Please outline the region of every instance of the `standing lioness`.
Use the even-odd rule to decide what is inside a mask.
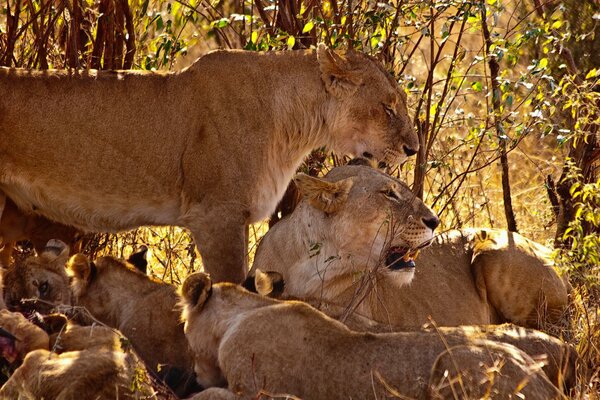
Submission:
[[[241,281],[245,274],[247,224],[264,218],[272,212],[297,167],[312,149],[325,145],[342,154],[369,155],[395,163],[415,153],[420,145],[407,112],[405,95],[386,71],[369,56],[353,52],[335,53],[320,45],[317,50],[261,53],[238,51],[218,51],[207,54],[181,73],[69,71],[30,71],[0,68],[0,190],[25,211],[32,210],[51,219],[86,230],[115,231],[151,224],[181,225],[190,228],[198,244],[205,266],[215,280]]]

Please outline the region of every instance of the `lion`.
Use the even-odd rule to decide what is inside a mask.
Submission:
[[[148,225],[180,225],[191,229],[206,268],[216,280],[242,281],[247,271],[247,226],[270,215],[304,157],[313,149],[325,146],[339,154],[364,155],[395,164],[416,153],[420,145],[406,107],[406,95],[391,76],[375,59],[355,51],[335,52],[320,44],[316,49],[265,53],[230,50],[211,51],[182,72],[110,71],[35,71],[0,68],[0,190],[21,209],[85,231],[113,232]]]
[[[44,314],[50,313],[56,305],[65,304],[70,306],[72,302],[69,284],[69,277],[65,268],[69,255],[69,248],[64,242],[51,239],[38,255],[30,256],[23,260],[18,260],[3,271],[4,286],[3,291],[4,301],[10,310],[29,312],[32,308]],[[22,303],[27,299],[37,299],[33,308],[30,303]]]
[[[23,353],[23,362],[14,372],[0,390],[0,399],[90,399],[94,398],[107,399],[142,399],[155,398],[149,375],[133,351],[123,346],[125,342],[123,336],[106,327],[100,326],[82,327],[68,323],[64,316],[59,317],[64,321],[60,331],[53,333],[50,341],[47,333],[24,318],[21,314],[4,311],[0,312],[0,324],[9,328],[19,339],[31,343],[36,337],[38,342],[37,346],[29,346]],[[23,319],[18,325],[9,324],[15,317]]]
[[[249,275],[253,276],[256,269],[280,272],[286,282],[284,296],[306,300],[312,304],[329,303],[347,308],[342,318],[354,311],[367,317],[399,329],[419,327],[433,319],[439,326],[451,326],[510,322],[529,327],[537,327],[546,321],[556,321],[568,305],[569,285],[553,269],[549,250],[515,233],[491,229],[467,229],[442,233],[420,252],[415,268],[389,267],[394,251],[406,254],[406,249],[415,247],[416,243],[383,245],[388,234],[388,220],[395,220],[397,232],[408,231],[424,217],[417,212],[390,214],[390,207],[413,210],[416,200],[408,195],[393,198],[386,194],[385,185],[395,180],[366,166],[353,165],[335,168],[317,185],[316,178],[295,180],[304,197],[294,212],[274,225],[261,240]],[[312,199],[335,197],[336,188],[344,178],[354,180],[354,186],[346,195],[336,197],[335,211]],[[428,235],[417,240],[430,240]]]
[[[7,310],[0,310],[0,350],[2,354],[2,358],[10,364],[22,362],[27,353],[37,349],[49,349],[49,339],[48,334],[38,327],[29,322],[21,313],[14,313]]]
[[[439,377],[445,374],[431,367],[447,368],[447,362],[437,360],[455,347],[461,349],[461,370],[474,371],[483,366],[495,369],[496,375],[489,383],[489,392],[502,398],[519,393],[527,398],[554,399],[563,396],[529,355],[511,345],[477,338],[462,338],[423,332],[413,332],[378,334],[354,332],[338,321],[332,319],[305,303],[296,301],[280,301],[248,292],[239,286],[229,283],[212,284],[209,276],[203,273],[194,273],[187,278],[181,289],[184,329],[193,353],[198,382],[205,387],[223,386],[243,398],[253,398],[258,393],[293,395],[302,398],[383,398],[392,394],[397,397],[422,399],[430,397],[433,389],[439,390]],[[469,358],[462,350],[462,346],[474,346],[482,351]],[[472,381],[475,387],[467,388],[475,393],[480,382]]]
[[[111,257],[100,257],[91,263],[83,254],[76,254],[69,259],[67,267],[72,277],[71,288],[74,304],[85,308],[98,320],[122,332],[130,341],[133,347],[149,368],[153,371],[180,395],[184,395],[200,388],[194,384],[193,371],[193,362],[179,317],[178,296],[174,286],[152,279],[127,263]]]
[[[7,198],[3,209],[0,215],[0,265],[8,266],[10,263],[13,249],[17,241],[30,240],[36,252],[41,252],[44,248],[47,242],[52,239],[58,239],[66,243],[70,246],[73,253],[78,252],[81,247],[81,242],[82,232],[72,227],[57,223],[35,214],[26,214],[19,210],[11,200]]]
[[[83,254],[77,254],[69,259],[69,248],[63,243],[53,239],[39,256],[32,256],[10,268],[5,275],[5,301],[10,309],[28,311],[32,308],[47,315],[59,305],[71,305],[83,307],[97,320],[122,332],[151,371],[156,374],[178,394],[183,396],[198,389],[193,380],[193,363],[183,331],[183,324],[179,321],[178,298],[175,287],[149,278],[130,264],[111,257],[102,257],[91,263]],[[76,315],[79,322],[91,323],[89,317]],[[130,259],[138,258],[134,254]]]

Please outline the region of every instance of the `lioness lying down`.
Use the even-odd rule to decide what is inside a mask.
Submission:
[[[312,50],[262,53],[230,50],[214,51],[202,57],[186,70],[174,73],[135,71],[35,71],[0,68],[0,190],[26,212],[33,211],[50,219],[85,230],[100,231],[119,231],[145,225],[182,225],[192,230],[206,267],[216,280],[242,281],[246,272],[247,224],[266,218],[274,209],[303,158],[313,149],[325,146],[341,154],[368,155],[393,163],[401,162],[419,149],[418,139],[407,111],[405,94],[379,63],[368,56],[354,52],[334,52],[322,45]],[[69,163],[62,158],[69,153]]]
[[[412,262],[395,263],[394,251],[409,255],[419,242],[408,241],[398,244],[389,238],[389,220],[394,221],[398,235],[411,235],[413,228],[425,216],[414,208],[418,200],[410,197],[409,191],[399,196],[390,196],[386,189],[390,184],[401,185],[396,180],[368,167],[355,165],[335,168],[322,180],[301,178],[295,181],[304,198],[293,213],[276,224],[263,238],[257,250],[251,275],[256,268],[282,273],[286,283],[285,295],[307,300],[314,304],[332,303],[396,328],[414,328],[429,322],[429,316],[439,325],[448,326],[510,322],[535,327],[544,315],[555,319],[566,309],[568,284],[552,269],[548,249],[517,234],[494,229],[453,231],[439,235],[432,244],[421,251],[414,268]],[[327,209],[315,199],[332,197],[341,191],[345,196],[336,196],[336,209]],[[431,236],[416,237],[424,243]],[[352,180],[351,189],[343,183]],[[396,212],[395,209],[412,211],[407,213]]]
[[[141,273],[129,264],[110,257],[102,257],[91,263],[83,254],[74,255],[68,262],[68,248],[61,241],[51,241],[46,250],[36,257],[31,257],[9,269],[5,277],[5,299],[9,308],[18,309],[22,299],[38,298],[43,301],[35,305],[37,310],[47,313],[56,305],[65,304],[85,307],[97,320],[122,332],[148,367],[169,385],[180,396],[199,390],[193,379],[193,362],[185,336],[177,305],[178,299],[175,287],[152,279]],[[70,288],[67,272],[72,276],[72,283]]]
[[[0,326],[5,327],[15,336],[30,343],[35,339],[40,345],[24,348],[22,364],[17,368],[0,390],[0,399],[108,399],[145,399],[154,398],[154,391],[150,383],[149,377],[143,365],[132,351],[122,348],[123,338],[110,329],[101,326],[87,327],[70,326],[62,332],[54,334],[49,346],[48,334],[27,320],[21,314],[4,311],[0,313]],[[22,319],[18,325],[11,322],[16,318]]]
[[[182,287],[183,313],[186,334],[195,357],[195,368],[199,382],[205,387],[225,385],[233,392],[244,398],[251,398],[261,391],[273,394],[287,394],[311,399],[346,398],[383,398],[392,394],[421,399],[433,397],[447,389],[445,370],[449,370],[449,378],[454,379],[457,371],[464,376],[482,376],[481,369],[490,374],[485,381],[474,380],[463,389],[470,395],[480,397],[487,393],[502,398],[520,393],[529,399],[545,399],[560,398],[561,394],[531,358],[514,346],[476,338],[466,340],[451,336],[445,337],[430,333],[414,332],[383,334],[360,333],[354,332],[305,303],[292,301],[282,302],[251,293],[238,286],[226,283],[212,285],[209,277],[201,272],[189,276]],[[446,351],[451,352],[457,345],[461,364],[453,370],[449,368]],[[464,350],[466,346],[473,351],[470,357]]]

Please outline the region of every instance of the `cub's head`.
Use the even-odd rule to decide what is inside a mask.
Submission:
[[[118,299],[122,306],[133,300],[138,292],[148,280],[153,280],[142,273],[142,266],[136,264],[136,258],[139,253],[135,253],[127,262],[110,256],[104,256],[91,261],[83,254],[76,254],[67,261],[67,270],[71,277],[70,285],[74,304],[84,307],[98,318],[115,315],[114,303],[109,301]],[[141,251],[145,254],[146,248]]]
[[[217,283],[213,285],[208,274],[201,273],[193,273],[188,276],[182,285],[180,293],[185,334],[194,356],[194,366],[198,383],[205,387],[224,385],[226,381],[218,365],[217,354],[221,340],[230,328],[235,329],[236,322],[248,311],[278,303],[278,301],[249,292],[240,286],[230,283]],[[267,295],[278,288],[280,276],[276,276],[272,274],[264,274],[261,280],[253,283],[262,293]]]
[[[7,310],[0,310],[0,364],[5,360],[11,364],[17,361],[22,361],[25,356],[30,352],[37,349],[49,349],[49,339],[48,334],[28,320],[21,313],[14,313]]]
[[[4,274],[4,299],[8,308],[12,310],[22,310],[34,308],[41,313],[48,313],[56,304],[71,304],[71,295],[69,287],[69,279],[66,273],[65,266],[68,259],[69,251],[67,244],[54,239],[48,242],[45,248],[39,255],[30,257],[21,262],[17,262],[7,269]],[[42,300],[23,303],[22,300]]]
[[[406,95],[389,73],[373,58],[361,53],[350,51],[343,53],[331,51],[323,45],[318,46],[317,55],[321,76],[327,91],[334,97],[336,106],[332,127],[334,138],[333,149],[337,152],[370,158],[374,157],[378,160],[393,164],[404,162],[408,156],[414,155],[419,147],[419,141],[408,113]]]
[[[405,184],[373,168],[359,165],[336,167],[322,179],[299,174],[294,180],[304,198],[295,212],[303,216],[295,221],[302,226],[292,227],[306,233],[307,251],[311,253],[311,264],[325,271],[324,279],[332,283],[341,276],[354,276],[366,271],[375,271],[389,276],[399,284],[409,283],[413,276],[415,264],[413,259],[419,249],[428,245],[439,222],[434,212],[415,196]],[[262,240],[269,240],[268,235]]]

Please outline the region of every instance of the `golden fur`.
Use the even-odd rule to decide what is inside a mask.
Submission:
[[[64,304],[84,307],[99,321],[122,332],[151,371],[156,373],[179,394],[185,394],[194,389],[192,360],[179,316],[177,291],[173,286],[153,280],[126,263],[110,257],[102,257],[91,263],[82,253],[68,259],[68,249],[63,242],[53,241],[51,246],[42,252],[40,256],[30,258],[8,270],[5,283],[5,298],[11,310],[22,308],[22,299],[39,299],[44,301],[27,302],[27,308],[32,307],[47,314],[58,305]],[[72,286],[70,286],[68,273],[72,276]],[[84,323],[90,323],[89,318],[83,318]],[[39,287],[45,288],[43,294]]]
[[[272,227],[259,244],[250,276],[255,269],[278,272],[285,278],[285,296],[307,300],[313,304],[332,303],[347,309],[346,315],[352,311],[397,328],[415,328],[429,322],[431,317],[439,326],[450,326],[510,322],[534,328],[547,317],[553,322],[562,314],[568,303],[569,284],[552,269],[550,250],[515,233],[491,229],[468,229],[444,233],[436,237],[432,245],[423,249],[417,259],[414,277],[409,285],[400,286],[398,276],[409,277],[407,272],[390,270],[381,264],[381,238],[387,230],[385,222],[390,217],[401,227],[409,221],[418,221],[421,216],[418,212],[411,214],[396,213],[390,216],[389,210],[378,201],[382,197],[379,185],[391,180],[373,170],[367,176],[368,166],[347,166],[333,170],[325,179],[336,180],[351,173],[346,171],[359,170],[370,183],[360,185],[360,190],[351,190],[344,200],[339,202],[337,211],[326,214],[310,201],[319,190],[308,189],[312,194],[299,203],[295,211]],[[397,209],[414,208],[417,200],[402,198]],[[315,255],[312,249],[318,244],[320,253]],[[299,191],[307,191],[300,182]]]
[[[23,304],[21,300],[38,299],[43,301],[35,303],[35,309],[40,312],[47,313],[51,311],[55,305],[62,304],[71,305],[71,294],[68,284],[69,279],[67,275],[65,267],[69,254],[69,249],[62,241],[51,240],[38,256],[31,256],[22,261],[18,261],[10,266],[3,274],[4,286],[4,300],[9,309],[14,310],[27,309],[31,303]]]
[[[356,333],[303,302],[282,302],[250,293],[235,285],[224,283],[212,285],[208,275],[197,273],[189,276],[182,287],[183,317],[185,321],[185,332],[195,357],[195,368],[199,382],[207,387],[227,384],[228,389],[244,398],[251,398],[261,391],[269,393],[288,394],[304,398],[384,398],[391,390],[404,396],[419,399],[430,398],[432,386],[445,374],[438,368],[446,368],[447,364],[437,360],[448,349],[457,346],[474,346],[482,351],[470,357],[461,351],[461,368],[472,372],[494,359],[502,358],[506,371],[502,366],[492,385],[492,392],[502,398],[519,391],[528,398],[561,398],[559,392],[529,356],[511,345],[473,338],[443,337],[432,333],[414,332],[382,334]],[[475,393],[480,382],[471,382],[475,387],[468,389]]]
[[[326,146],[339,153],[359,155],[367,152],[379,159],[399,163],[419,148],[418,140],[407,112],[405,94],[377,61],[363,54],[333,52],[321,45],[315,50],[262,53],[230,50],[210,52],[181,72],[167,73],[136,71],[34,71],[0,68],[0,190],[26,212],[33,211],[50,219],[85,230],[116,231],[146,225],[179,225],[188,227],[194,235],[206,267],[216,280],[242,281],[246,273],[246,225],[271,214],[303,158],[313,149]]]
[[[307,297],[319,298],[323,292],[325,301],[339,298],[346,299],[347,290],[360,282],[385,280],[397,288],[411,281],[415,268],[392,268],[388,263],[389,254],[395,249],[405,248],[413,251],[428,244],[433,237],[433,229],[426,223],[437,222],[437,217],[420,199],[416,198],[405,184],[373,168],[355,165],[334,168],[322,179],[300,175],[295,180],[299,190],[305,198],[291,215],[276,224],[265,236],[257,252],[251,276],[257,267],[264,271],[274,270],[283,274],[287,294],[307,293]]]
[[[96,318],[103,323],[120,331],[126,336],[139,356],[144,360],[149,369],[156,372],[179,393],[187,393],[189,380],[193,381],[193,361],[189,351],[189,347],[183,332],[183,325],[179,318],[178,297],[174,286],[150,278],[126,263],[111,257],[100,257],[92,263],[82,254],[72,256],[66,266],[72,275],[71,287],[74,305],[85,307]]]
[[[38,349],[49,349],[49,338],[47,333],[27,320],[21,313],[14,313],[7,310],[0,310],[0,327],[11,334],[15,337],[14,348],[15,352],[12,354],[3,353],[2,356],[10,362],[21,362],[28,352]]]
[[[54,239],[58,239],[66,243],[71,247],[71,252],[78,252],[80,248],[80,242],[81,232],[74,228],[54,222],[36,214],[26,214],[19,210],[16,206],[10,199],[7,199],[3,210],[0,214],[0,265],[9,266],[14,245],[17,241],[28,240],[32,243],[35,249],[38,253],[42,251],[49,240]]]
[[[131,350],[121,349],[121,337],[109,329],[101,327],[78,327],[75,334],[71,328],[65,335],[69,336],[69,343],[77,344],[80,350],[52,352],[42,349],[28,353],[23,363],[12,375],[0,391],[0,398],[7,399],[141,399],[155,398],[149,377],[143,365]]]

